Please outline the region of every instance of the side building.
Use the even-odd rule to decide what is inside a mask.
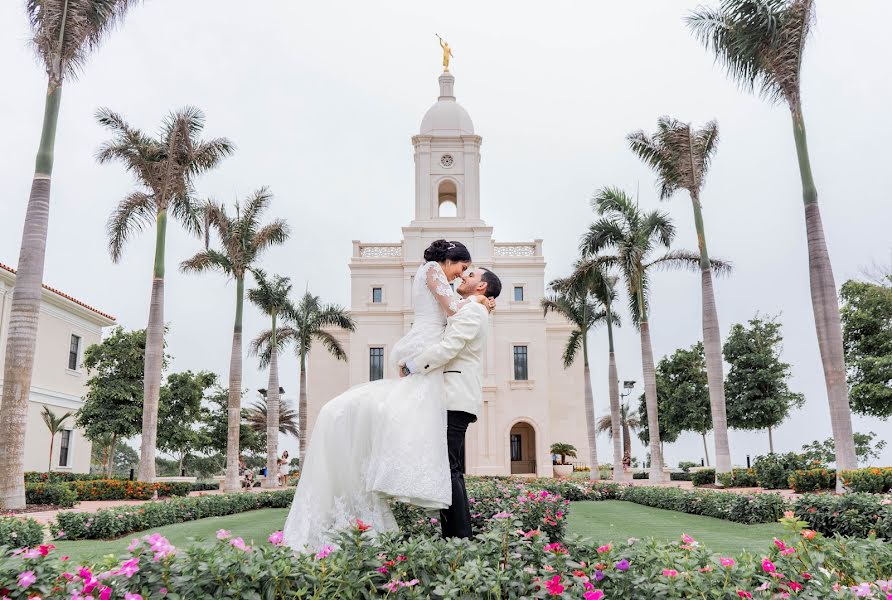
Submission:
[[[66,412],[75,412],[81,407],[86,389],[87,372],[82,365],[84,349],[101,341],[103,328],[114,325],[114,317],[44,284],[40,310],[35,358],[29,405],[25,454],[25,471],[45,471],[50,463],[53,471],[88,472],[90,467],[91,444],[75,426],[73,418],[66,420],[63,431],[54,438],[52,458],[50,456],[50,434],[41,416],[44,405],[59,417]],[[0,263],[0,391],[3,386],[4,367],[13,289],[15,285],[15,269]]]

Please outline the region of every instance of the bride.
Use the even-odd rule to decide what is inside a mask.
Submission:
[[[325,404],[316,421],[306,454],[302,459],[300,478],[283,532],[285,543],[296,550],[315,550],[332,543],[339,530],[355,525],[358,520],[370,525],[374,533],[399,529],[388,504],[388,498],[436,511],[448,507],[452,497],[446,438],[446,411],[443,404],[443,382],[442,371],[421,376],[380,380],[355,386]],[[410,331],[394,345],[390,358],[391,372],[440,339],[445,331],[446,319],[470,301],[485,302],[491,310],[492,302],[481,295],[460,301],[449,284],[470,267],[471,255],[462,243],[437,240],[424,251],[424,263],[414,276],[412,292],[414,320]]]

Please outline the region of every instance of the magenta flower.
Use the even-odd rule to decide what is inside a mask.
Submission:
[[[500,512],[493,515],[494,520],[495,519],[505,519],[513,517],[512,513],[508,512]]]
[[[21,572],[18,576],[18,583],[19,587],[25,588],[29,587],[36,582],[36,577],[33,571],[29,571]]]
[[[231,533],[225,529],[221,529],[216,532],[216,536],[218,540],[223,540],[227,539],[231,537]]]
[[[139,557],[134,557],[124,562],[123,562],[120,568],[113,573],[116,575],[123,575],[129,578],[136,574],[140,570],[138,566],[139,561]]]
[[[601,553],[606,553],[610,551],[613,545],[608,543],[597,548],[597,552],[600,554]]]
[[[747,591],[741,590],[737,590],[737,593],[740,598],[747,599],[752,599],[753,597],[751,593]]]
[[[772,573],[776,571],[776,567],[771,561],[766,558],[762,562],[762,570],[768,573]]]
[[[682,534],[682,540],[685,544],[689,544],[689,545],[698,543],[692,538],[692,537],[686,534]]]
[[[23,558],[28,559],[33,559],[38,557],[41,553],[36,549],[32,549],[30,548],[25,550],[22,554]]]
[[[862,583],[859,585],[850,587],[854,593],[855,592],[856,597],[866,597],[871,595],[870,583]]]
[[[678,576],[678,571],[673,569],[665,569],[662,571],[662,575],[668,577],[674,577]]]
[[[732,567],[735,565],[735,561],[733,558],[721,557],[720,560],[721,566],[726,567]]]
[[[128,546],[127,549],[131,553],[137,549],[141,543],[139,539],[134,538]]]
[[[244,541],[240,536],[230,540],[230,545],[238,549],[250,553],[251,549]]]
[[[621,560],[615,564],[615,568],[619,571],[623,572],[627,571],[630,567],[630,563],[627,559],[623,559]]]
[[[602,600],[604,597],[604,592],[601,590],[593,590],[584,593],[584,600]]]
[[[561,579],[559,575],[555,575],[554,577],[546,582],[546,588],[550,595],[557,596],[562,594],[565,588],[561,583]]]
[[[274,545],[282,545],[284,537],[282,531],[276,531],[269,536],[268,539],[269,542]]]
[[[143,600],[143,598],[140,594],[136,593],[131,593],[127,592],[129,593],[125,593],[124,600]]]
[[[319,560],[326,558],[333,550],[332,546],[325,545],[320,550],[315,556],[316,559]]]
[[[100,591],[99,600],[110,600],[112,593],[112,588],[107,586],[103,586]]]

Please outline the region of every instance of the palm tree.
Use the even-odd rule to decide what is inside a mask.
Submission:
[[[67,412],[60,416],[56,416],[48,407],[44,405],[41,416],[45,424],[51,435],[48,466],[48,472],[52,470],[52,460],[55,436],[63,430],[64,422],[74,414],[71,412]]]
[[[807,235],[811,295],[817,335],[827,390],[836,455],[837,473],[857,466],[848,394],[837,291],[823,229],[816,188],[810,162],[801,99],[801,67],[805,45],[814,17],[814,0],[724,0],[718,9],[700,7],[687,18],[688,25],[704,45],[715,53],[717,60],[725,66],[729,76],[748,90],[759,89],[761,95],[772,103],[785,102],[790,110],[803,194]],[[843,491],[842,481],[837,479],[837,491]]]
[[[24,469],[25,438],[45,259],[52,169],[54,164],[54,148],[63,81],[76,76],[89,54],[99,46],[105,34],[122,19],[136,0],[29,0],[25,3],[32,34],[31,41],[47,73],[48,80],[42,129],[25,219],[10,310],[3,378],[4,382],[0,414],[0,508],[17,509],[25,507]]]
[[[621,421],[623,462],[627,459],[631,459],[631,432],[637,432],[641,427],[641,422],[637,413],[629,411],[628,405],[624,403],[621,407],[620,412]],[[597,429],[598,433],[606,432],[611,439],[619,440],[619,436],[613,437],[614,425],[612,416],[605,416],[598,420]]]
[[[553,289],[561,291],[580,287],[588,290],[599,305],[605,308],[608,339],[608,392],[611,411],[610,418],[615,427],[620,428],[620,401],[613,332],[613,326],[621,324],[619,318],[611,309],[616,296],[615,290],[616,278],[609,275],[597,258],[584,260],[580,260],[575,263],[573,272],[568,278],[555,280],[551,284]],[[624,478],[620,440],[617,438],[613,440],[613,481],[620,481]]]
[[[156,239],[144,362],[144,403],[138,480],[154,481],[159,402],[163,357],[165,251],[168,213],[190,232],[199,233],[202,224],[196,206],[193,182],[198,175],[217,166],[222,159],[233,152],[233,145],[225,138],[217,138],[206,141],[199,139],[205,123],[203,112],[193,107],[186,107],[167,116],[156,138],[131,126],[119,115],[107,109],[100,109],[97,114],[98,122],[113,132],[114,137],[103,144],[97,154],[97,159],[101,164],[119,160],[128,171],[135,175],[143,189],[131,193],[121,201],[110,216],[107,225],[110,255],[115,263],[120,262],[126,242],[154,221]]]
[[[656,379],[649,325],[648,271],[653,267],[699,269],[700,255],[689,251],[668,250],[675,235],[675,228],[667,214],[657,211],[642,213],[636,202],[622,191],[614,188],[605,188],[596,193],[591,204],[602,218],[591,225],[581,240],[580,249],[584,258],[596,258],[600,264],[620,270],[627,287],[631,315],[640,332],[643,373],[648,412],[651,465],[650,482],[664,481],[663,465],[658,423]],[[661,246],[668,251],[660,257],[649,259],[650,254]],[[713,268],[728,269],[727,265],[721,261],[711,260]],[[600,253],[612,248],[617,254],[606,256]]]
[[[717,473],[731,473],[731,461],[725,402],[721,335],[714,294],[712,269],[709,259],[700,200],[700,195],[706,173],[717,148],[718,126],[716,121],[711,121],[698,131],[689,125],[668,117],[661,117],[658,122],[657,132],[651,137],[640,131],[630,134],[628,140],[633,151],[657,172],[661,199],[667,199],[681,188],[688,192],[692,202],[700,256],[702,311],[702,324],[712,422],[714,434]]]
[[[215,231],[220,238],[222,250],[211,249],[206,236],[206,249],[180,264],[181,271],[200,273],[211,270],[218,270],[236,281],[236,301],[232,340],[228,393],[227,415],[228,421],[227,432],[226,477],[223,490],[239,491],[238,470],[241,392],[242,378],[242,328],[245,276],[252,268],[263,252],[272,246],[281,244],[287,239],[289,232],[287,224],[279,219],[262,226],[259,219],[270,203],[273,195],[265,188],[261,188],[242,203],[235,203],[235,216],[228,216],[224,206],[208,202],[204,208],[206,227]]]
[[[269,366],[269,379],[265,401],[269,406],[269,420],[265,423],[267,439],[267,474],[278,474],[278,438],[280,411],[278,363],[278,350],[276,340],[277,316],[294,310],[288,298],[292,287],[289,278],[277,275],[269,279],[262,269],[253,269],[253,276],[258,286],[248,291],[248,299],[271,318],[271,323],[268,366]],[[277,479],[271,476],[264,479],[264,487],[276,487]]]
[[[247,408],[245,412],[248,426],[259,434],[269,434],[268,429],[268,397],[262,395]],[[297,412],[289,402],[283,399],[279,403],[279,408],[277,422],[277,430],[279,434],[299,437],[299,425]]]
[[[589,449],[590,471],[590,479],[595,480],[599,479],[596,440],[594,402],[592,393],[588,353],[588,333],[590,329],[608,318],[607,312],[599,308],[591,299],[587,288],[550,295],[541,299],[541,305],[545,316],[551,311],[562,316],[575,327],[568,338],[563,355],[564,368],[569,368],[574,361],[581,346],[583,355],[584,381],[584,399]]]
[[[551,454],[561,455],[561,465],[566,465],[566,457],[568,456],[576,458],[576,447],[567,443],[553,443],[550,448]],[[591,466],[592,471],[597,469],[597,464]]]
[[[303,460],[307,441],[307,395],[306,386],[307,358],[314,341],[319,343],[333,356],[338,360],[347,360],[347,355],[341,344],[329,329],[338,328],[351,332],[355,330],[355,323],[345,308],[335,304],[324,304],[319,297],[306,291],[296,307],[283,316],[287,324],[278,331],[276,343],[279,349],[286,344],[293,343],[299,360],[299,395],[298,410],[300,427],[298,459]],[[264,331],[252,343],[252,349],[261,355],[261,364],[269,356],[271,335],[272,331]]]

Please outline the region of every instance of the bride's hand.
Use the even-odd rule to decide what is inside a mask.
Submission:
[[[494,298],[490,298],[482,295],[478,295],[478,300],[481,304],[487,308],[488,312],[492,313],[495,309],[496,305]]]

